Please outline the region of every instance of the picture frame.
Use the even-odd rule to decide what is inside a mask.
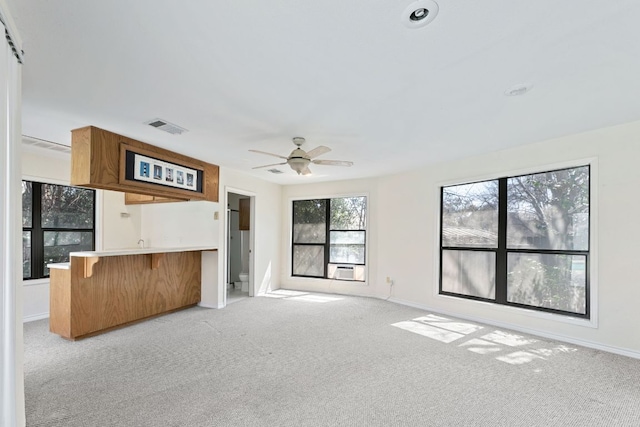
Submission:
[[[178,161],[160,153],[121,143],[120,148],[120,170],[119,183],[143,189],[153,188],[154,193],[159,187],[163,187],[162,191],[166,191],[167,196],[178,195],[188,198],[204,198],[203,191],[205,179],[204,168],[200,165],[187,161]]]

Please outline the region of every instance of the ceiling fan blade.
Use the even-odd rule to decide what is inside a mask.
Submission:
[[[325,165],[342,166],[349,167],[353,165],[353,162],[349,161],[329,160],[312,160],[312,163],[320,165]]]
[[[311,159],[312,159],[328,152],[332,150],[328,147],[324,146],[319,146],[307,152],[307,156]]]
[[[302,170],[301,170],[300,174],[305,175],[310,175],[312,174],[311,170],[307,167],[306,167]]]
[[[287,157],[276,154],[271,153],[257,150],[253,150],[251,149],[247,151],[263,154],[276,157],[287,160]]]
[[[267,167],[278,166],[287,164],[287,162],[285,162],[281,163],[265,165],[251,168],[254,169],[258,169]]]

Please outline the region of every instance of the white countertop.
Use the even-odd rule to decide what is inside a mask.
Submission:
[[[50,269],[70,269],[70,263],[68,262],[64,262],[66,263],[53,263],[47,264],[47,267]]]
[[[81,257],[101,257],[112,256],[133,255],[137,255],[159,253],[182,252],[201,251],[213,251],[217,250],[217,247],[209,246],[193,246],[191,247],[160,247],[138,248],[118,249],[102,251],[70,252],[70,256]],[[53,267],[56,268],[65,268],[63,267]],[[55,265],[54,263],[49,265]]]

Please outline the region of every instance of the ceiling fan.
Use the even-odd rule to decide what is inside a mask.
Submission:
[[[349,167],[353,165],[353,162],[349,161],[331,160],[313,160],[317,157],[332,150],[325,146],[319,146],[310,151],[306,152],[300,146],[305,142],[305,138],[299,137],[293,137],[293,143],[298,147],[291,152],[291,154],[287,157],[267,152],[256,150],[250,150],[248,151],[277,157],[286,160],[285,162],[254,167],[253,169],[256,169],[287,164],[300,175],[310,175],[311,173],[309,166],[310,163],[320,165],[343,166]]]

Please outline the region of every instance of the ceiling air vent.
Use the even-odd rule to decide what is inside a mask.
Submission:
[[[280,170],[276,169],[268,169],[268,172],[270,172],[274,174],[281,174],[284,173]]]
[[[151,126],[169,133],[174,134],[180,135],[188,130],[181,127],[161,119],[154,119],[145,123]]]
[[[72,148],[66,145],[53,142],[37,138],[27,136],[23,136],[22,140],[22,144],[26,146],[31,147],[42,149],[45,149],[61,153],[70,153]]]

